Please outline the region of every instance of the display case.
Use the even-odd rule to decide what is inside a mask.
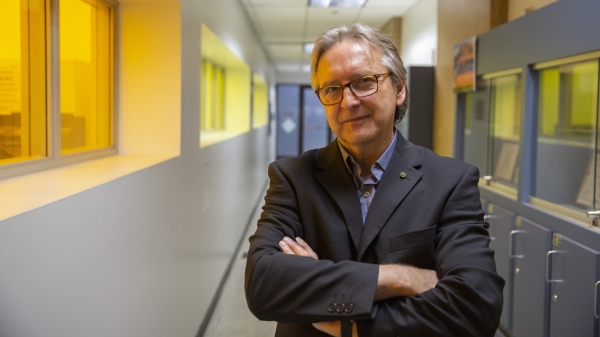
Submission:
[[[519,161],[522,111],[521,106],[521,69],[517,68],[483,76],[477,86],[477,92],[460,94],[458,98],[459,111],[464,116],[464,135],[462,152],[463,160],[478,167],[486,185],[516,199],[518,190],[519,172]]]
[[[538,108],[535,166],[531,194],[533,203],[576,218],[585,219],[586,213],[599,208],[600,185],[598,159],[598,99],[599,59],[590,54],[587,60],[585,55],[574,58],[542,63],[534,66],[538,80],[537,96]]]

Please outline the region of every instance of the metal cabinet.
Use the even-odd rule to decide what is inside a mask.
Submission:
[[[552,240],[552,231],[528,220],[517,216],[515,220],[515,229],[509,233],[509,253],[514,262],[513,277],[513,300],[512,333],[514,337],[548,337],[549,303],[550,286],[545,279],[546,253],[551,250]]]
[[[503,292],[504,302],[500,322],[502,329],[509,331],[512,329],[512,315],[513,273],[514,265],[512,260],[509,255],[509,244],[510,232],[514,230],[514,224],[515,214],[504,209],[492,203],[488,203],[486,215],[487,221],[490,225],[489,231],[491,239],[489,246],[495,251],[495,259],[497,272],[506,282]]]
[[[559,234],[554,234],[552,250],[547,253],[546,280],[550,285],[550,337],[594,337],[599,336],[597,299],[596,284],[599,279],[600,263],[600,252],[582,245]]]

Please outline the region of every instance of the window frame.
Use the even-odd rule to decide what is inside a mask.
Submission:
[[[120,32],[118,15],[119,9],[119,3],[113,0],[96,0],[106,3],[112,10],[111,20],[112,34],[111,40],[112,50],[112,85],[111,92],[112,96],[111,113],[111,147],[96,149],[69,154],[61,154],[61,146],[60,142],[61,134],[60,89],[60,23],[59,12],[60,0],[45,0],[46,33],[46,107],[47,157],[39,158],[0,165],[0,180],[6,179],[83,162],[106,157],[118,154],[119,134],[119,111],[118,107],[119,97],[119,78]]]

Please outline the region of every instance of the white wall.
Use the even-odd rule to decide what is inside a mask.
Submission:
[[[267,180],[266,166],[273,157],[273,139],[264,127],[203,149],[199,147],[200,26],[203,21],[245,61],[268,81],[274,84],[275,73],[268,63],[238,0],[181,0],[181,81],[181,110],[176,114],[180,121],[181,152],[177,157],[19,215],[0,221],[0,336],[18,337],[47,336],[194,336],[199,328],[244,228]],[[136,6],[144,6],[143,2],[134,1],[125,7],[136,20]],[[154,0],[151,11],[161,10]],[[172,4],[165,4],[166,11],[173,9]]]
[[[401,56],[404,62],[405,66],[427,66],[436,65],[435,56],[437,45],[437,0],[421,0],[410,9],[402,18],[402,41]]]

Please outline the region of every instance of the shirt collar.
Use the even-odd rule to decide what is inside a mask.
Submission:
[[[393,139],[384,152],[373,165],[371,168],[371,170],[376,184],[379,182],[391,159],[392,155],[397,143],[398,135],[398,131],[394,126],[394,135]],[[360,175],[360,168],[354,159],[341,144],[338,139],[338,145],[346,166],[349,171],[357,180],[357,182],[362,182]],[[352,167],[350,165],[356,166],[356,170]]]

